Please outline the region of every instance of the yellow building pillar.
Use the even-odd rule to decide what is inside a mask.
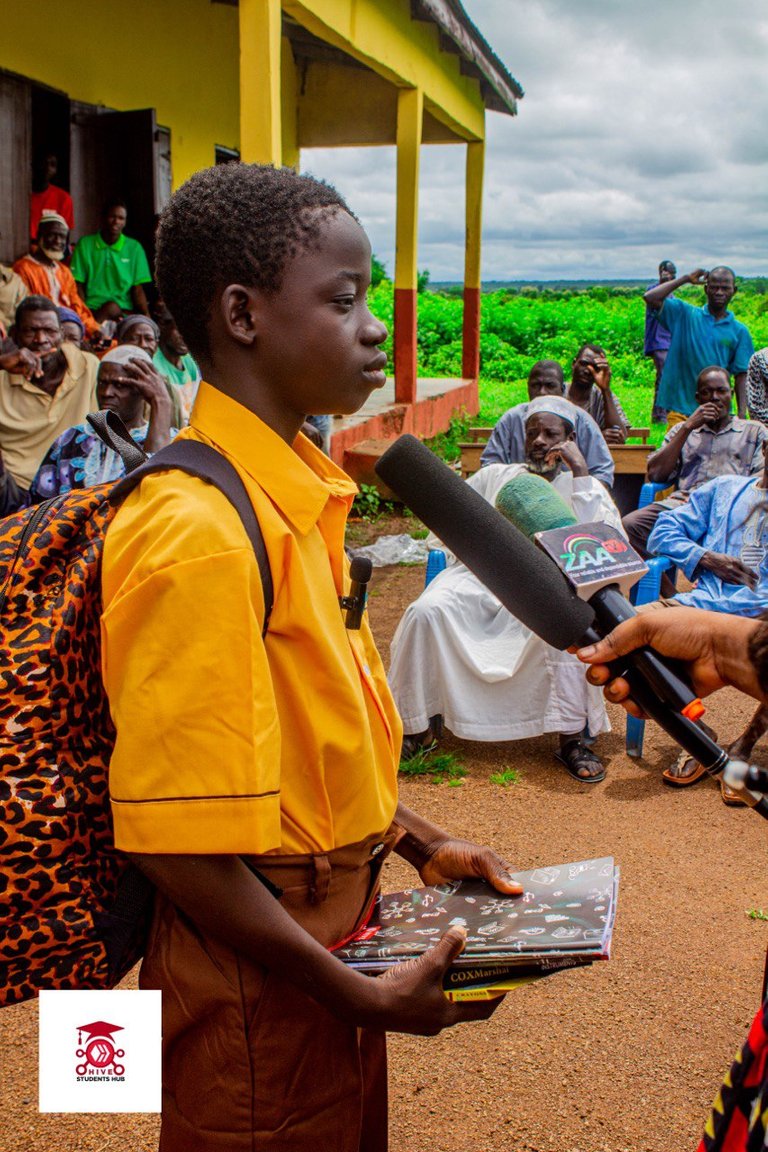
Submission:
[[[462,357],[462,378],[475,380],[479,377],[480,352],[481,243],[483,177],[484,173],[484,141],[467,143],[465,188],[466,192],[465,259]]]
[[[282,162],[281,88],[281,0],[239,0],[240,80],[240,149],[242,160],[280,166]]]
[[[400,89],[398,93],[397,116],[396,241],[394,305],[394,366],[396,403],[415,404],[417,389],[417,256],[419,165],[423,117],[423,92],[418,89]]]

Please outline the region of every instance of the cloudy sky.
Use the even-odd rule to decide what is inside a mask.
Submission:
[[[744,275],[768,275],[768,3],[757,0],[463,0],[468,13],[526,92],[515,118],[487,112],[488,139],[485,184],[483,277],[489,279],[647,277],[662,258],[673,258],[682,270],[725,262]],[[463,277],[463,146],[422,148],[419,267],[429,268],[434,281]],[[364,221],[376,251],[392,273],[394,266],[395,149],[305,151],[302,167],[335,182]]]

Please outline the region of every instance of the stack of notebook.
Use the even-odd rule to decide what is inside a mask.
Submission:
[[[619,873],[610,857],[512,873],[525,890],[522,896],[507,898],[482,881],[466,880],[428,888],[415,888],[381,897],[368,924],[334,953],[342,960],[360,971],[376,976],[396,964],[415,957],[431,948],[450,925],[462,925],[467,931],[466,947],[445,975],[444,988],[451,999],[487,999],[559,971],[608,959],[616,910]]]

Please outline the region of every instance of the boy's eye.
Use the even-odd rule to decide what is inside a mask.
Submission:
[[[352,294],[345,294],[334,298],[334,303],[345,308],[351,308],[355,302],[355,296]]]

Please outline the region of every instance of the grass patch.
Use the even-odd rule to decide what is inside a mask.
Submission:
[[[392,511],[392,504],[382,498],[377,488],[373,485],[361,484],[358,495],[354,498],[352,513],[363,520],[373,523],[386,511]]]
[[[455,787],[461,785],[468,771],[461,763],[453,752],[434,752],[422,751],[410,759],[400,763],[399,770],[400,775],[407,777],[430,777],[434,783],[448,782],[449,786]]]
[[[750,909],[746,911],[747,917],[753,920],[768,921],[768,912],[761,909]]]
[[[491,774],[489,778],[491,782],[505,788],[509,787],[519,782],[520,776],[520,772],[514,769],[505,767],[498,773]]]

